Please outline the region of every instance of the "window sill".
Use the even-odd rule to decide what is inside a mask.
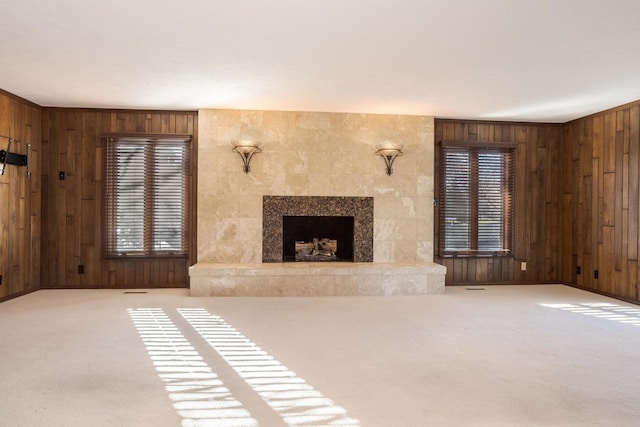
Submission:
[[[447,253],[442,253],[438,255],[442,258],[496,258],[513,257],[512,252],[459,252],[453,253],[449,252]]]
[[[113,261],[121,260],[124,261],[149,260],[157,260],[166,259],[168,260],[185,259],[189,258],[187,254],[174,254],[176,255],[168,254],[116,254],[112,255],[105,255],[102,259]]]

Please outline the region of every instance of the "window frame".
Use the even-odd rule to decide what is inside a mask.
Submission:
[[[515,245],[515,201],[516,178],[515,167],[518,143],[509,142],[485,142],[451,141],[442,140],[439,145],[438,156],[437,193],[438,201],[437,218],[438,242],[437,247],[439,256],[443,258],[466,257],[514,257]],[[501,226],[501,250],[479,250],[479,233],[479,214],[478,210],[480,195],[479,184],[478,153],[483,151],[501,152],[507,156],[502,159],[501,185],[508,193],[502,192],[501,196],[504,201]],[[445,153],[447,149],[465,151],[472,154],[469,160],[470,179],[469,184],[469,202],[470,206],[468,210],[470,216],[468,236],[469,247],[461,250],[446,249],[447,218],[446,211],[446,162]]]
[[[102,251],[103,259],[188,259],[190,252],[191,242],[190,231],[191,227],[192,167],[193,136],[186,134],[153,134],[133,133],[121,134],[101,134],[102,145],[103,211],[102,232]],[[118,143],[139,144],[153,153],[151,157],[146,159],[144,163],[145,172],[144,181],[145,204],[143,249],[128,252],[117,250],[116,211],[117,203],[117,193],[116,189],[118,182],[114,173],[118,167],[117,160],[114,156],[115,152],[115,147]],[[183,146],[184,155],[181,167],[182,179],[181,184],[182,188],[181,235],[181,249],[177,251],[169,251],[154,249],[154,241],[153,232],[156,213],[152,205],[157,199],[151,195],[155,186],[153,161],[157,147],[172,143]]]

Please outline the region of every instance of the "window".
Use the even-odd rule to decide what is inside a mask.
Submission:
[[[104,253],[105,257],[139,256],[152,257],[187,257],[188,245],[189,192],[190,172],[189,158],[191,137],[170,135],[155,137],[127,136],[106,137],[104,141],[105,151],[105,192]]]
[[[440,186],[439,239],[441,256],[493,256],[508,255],[512,252],[513,240],[514,158],[515,144],[499,144],[489,147],[472,143],[450,142],[444,141],[442,145],[440,160]]]

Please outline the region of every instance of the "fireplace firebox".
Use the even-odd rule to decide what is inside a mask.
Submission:
[[[353,230],[354,220],[353,216],[283,216],[283,261],[287,262],[294,261],[318,262],[325,261],[353,261]]]

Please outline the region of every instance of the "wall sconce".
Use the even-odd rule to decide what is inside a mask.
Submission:
[[[233,143],[234,147],[231,151],[237,152],[241,156],[243,163],[243,170],[247,175],[250,170],[250,162],[253,155],[257,153],[261,152],[259,144],[255,142],[251,141],[238,141]]]
[[[392,142],[388,141],[381,144],[376,145],[376,154],[382,156],[385,162],[386,166],[386,171],[387,175],[392,175],[393,171],[392,167],[396,157],[403,155],[402,148],[403,146],[400,144],[396,144]]]

